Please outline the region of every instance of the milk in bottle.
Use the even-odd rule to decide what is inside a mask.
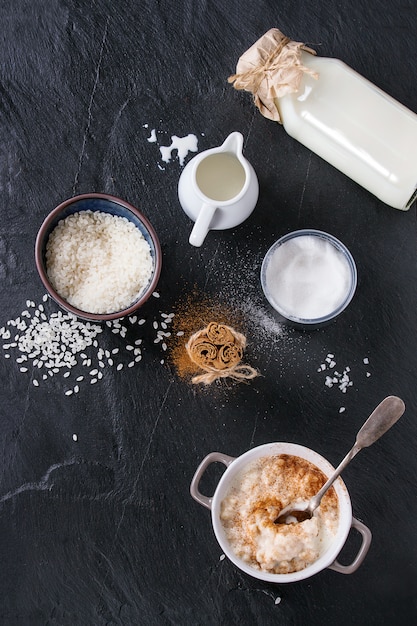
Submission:
[[[390,206],[404,210],[408,209],[416,198],[417,180],[417,115],[377,87],[340,60],[315,56],[314,52],[300,43],[292,41],[273,28],[240,58],[236,74],[229,79],[237,89],[245,89],[253,92],[257,106],[265,116],[280,122],[288,133]]]

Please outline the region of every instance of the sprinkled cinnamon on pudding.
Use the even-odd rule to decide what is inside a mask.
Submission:
[[[283,454],[263,457],[250,464],[236,477],[221,504],[221,512],[220,517],[228,540],[235,554],[256,569],[277,574],[284,574],[301,570],[314,562],[327,550],[337,531],[339,515],[337,494],[332,486],[326,494],[311,519],[299,523],[281,524],[274,523],[282,509],[289,504],[309,499],[319,490],[326,480],[324,473],[313,464],[306,460],[296,456]]]

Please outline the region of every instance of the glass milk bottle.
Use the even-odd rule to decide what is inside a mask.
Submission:
[[[315,56],[313,51],[285,37],[275,28],[263,37],[273,36],[274,46],[265,54],[266,47],[264,37],[248,51],[251,64],[249,86],[234,86],[254,92],[255,102],[265,116],[281,122],[290,135],[372,193],[386,204],[405,211],[417,197],[417,115],[398,102],[341,61],[336,59]],[[267,84],[261,87],[261,71]],[[239,63],[237,74],[228,81],[239,78]],[[246,72],[247,60],[242,66]]]

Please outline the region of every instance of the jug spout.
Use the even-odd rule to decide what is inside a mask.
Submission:
[[[231,152],[238,157],[242,155],[243,145],[243,136],[239,131],[233,132],[226,138],[221,147],[221,150],[225,152]]]

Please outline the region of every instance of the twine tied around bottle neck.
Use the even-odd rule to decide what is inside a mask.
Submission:
[[[275,99],[294,92],[298,91],[303,74],[308,74],[314,78],[318,79],[318,74],[301,63],[301,52],[306,51],[315,56],[315,51],[300,42],[296,42],[285,36],[279,29],[273,28],[266,33],[239,58],[236,69],[236,73],[230,76],[227,80],[238,90],[246,90],[253,94],[255,104],[264,117],[282,123],[280,115],[275,103]]]
[[[196,332],[190,337],[185,347],[190,360],[205,372],[192,377],[193,384],[203,383],[207,385],[218,379],[229,377],[237,381],[243,381],[255,378],[258,374],[257,370],[248,365],[240,364],[246,344],[246,337],[227,325],[210,322],[208,326]]]

